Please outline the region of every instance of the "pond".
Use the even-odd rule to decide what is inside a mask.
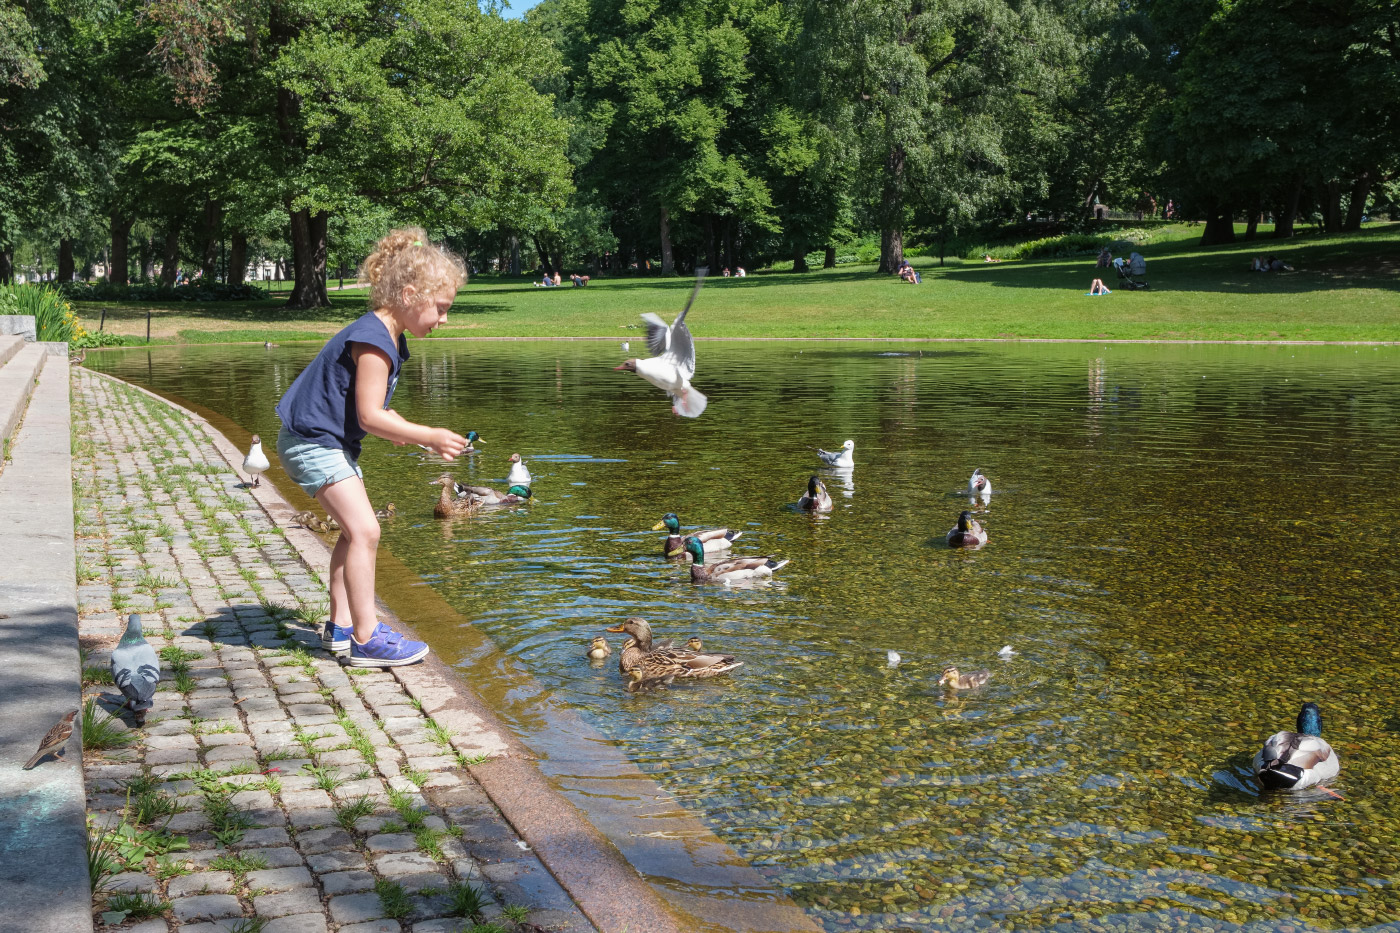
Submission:
[[[417,340],[395,400],[405,417],[482,433],[483,451],[452,469],[462,481],[498,484],[518,451],[535,476],[533,504],[444,524],[430,515],[442,462],[371,439],[362,460],[375,504],[397,503],[383,546],[543,685],[531,703],[572,708],[828,929],[1307,930],[1390,927],[1400,919],[1400,820],[1395,621],[1400,604],[1399,348],[1387,347],[700,343],[697,383],[712,403],[700,420],[674,418],[664,397],[632,375],[610,371],[622,358],[616,343],[479,343]],[[278,431],[273,405],[317,347],[164,349],[89,355],[88,365],[204,406],[269,439]],[[587,640],[631,614],[646,617],[660,637],[702,636],[706,646],[745,661],[731,676],[629,696],[614,664],[586,661]],[[1343,768],[1335,792],[1260,795],[1247,767],[1266,735],[1291,726],[1303,701],[1316,701]],[[670,510],[686,525],[742,530],[733,553],[790,559],[771,584],[696,588],[650,528]],[[853,474],[826,474],[837,508],[816,519],[791,509],[818,463],[809,446],[835,447],[856,441]],[[977,467],[996,489],[980,518],[991,540],[976,553],[943,546]],[[449,624],[414,624],[470,680],[477,674]],[[952,694],[936,684],[945,665],[992,671],[986,687]]]

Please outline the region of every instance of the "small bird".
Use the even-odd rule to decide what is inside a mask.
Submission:
[[[705,565],[705,554],[703,544],[693,537],[687,537],[684,544],[685,550],[692,556],[691,579],[695,584],[714,583],[728,584],[739,580],[771,578],[775,572],[788,564],[789,560],[779,560],[771,556],[764,556],[721,559],[710,565]]]
[[[608,657],[612,654],[612,650],[604,636],[595,636],[585,655],[591,660],[600,661]]]
[[[255,434],[252,437],[252,445],[242,464],[244,472],[252,476],[251,486],[260,486],[260,474],[270,468],[270,463],[266,455],[262,450],[260,436]]]
[[[1018,652],[1015,651],[1011,645],[1004,645],[997,653],[998,657],[1004,660],[1008,660],[1017,655]]]
[[[626,353],[630,351],[630,343],[627,341],[621,341],[621,348],[622,352]]]
[[[518,453],[513,453],[509,459],[511,466],[507,479],[507,484],[513,486],[517,485],[528,487],[532,486],[532,477],[526,465]]]
[[[949,547],[979,548],[987,543],[988,539],[987,533],[977,521],[973,519],[970,511],[965,510],[960,513],[956,526],[947,532],[946,541]]]
[[[703,651],[703,644],[701,638],[698,636],[690,636],[685,644],[685,648],[690,651],[699,652]]]
[[[642,668],[638,667],[630,671],[628,675],[630,678],[626,685],[626,690],[630,693],[647,692],[654,689],[659,689],[671,685],[677,675],[675,671],[668,671],[650,677]]]
[[[385,508],[375,511],[375,517],[379,520],[387,520],[396,517],[396,506],[392,501],[386,504]]]
[[[969,479],[969,495],[975,497],[980,497],[985,501],[992,495],[992,487],[990,481],[978,467]]]
[[[84,362],[86,353],[85,348],[80,348],[77,354],[70,356],[69,361],[70,365],[75,366],[81,365]]]
[[[683,539],[680,533],[680,522],[675,512],[665,514],[661,521],[654,525],[652,530],[668,530],[668,535],[663,544],[663,552],[669,557],[685,554]],[[718,551],[728,549],[734,541],[742,536],[742,531],[732,532],[725,528],[719,528],[693,532],[691,536],[699,539],[707,552]]]
[[[1313,702],[1303,704],[1297,719],[1296,732],[1282,731],[1271,736],[1253,760],[1253,769],[1264,788],[1280,790],[1300,790],[1320,784],[1336,777],[1340,769],[1339,758],[1328,742],[1321,737],[1321,721],[1319,707]]]
[[[647,359],[628,359],[614,370],[633,372],[667,393],[671,397],[674,414],[691,418],[700,417],[707,405],[707,398],[689,384],[695,373],[695,350],[693,338],[683,321],[704,281],[706,270],[702,268],[697,271],[696,284],[684,308],[672,324],[668,326],[660,317],[651,312],[641,315],[647,326],[647,345],[653,355]]]
[[[897,651],[891,650],[887,650],[887,666],[890,668],[897,668],[903,660],[901,656]]]
[[[822,480],[814,475],[809,478],[806,493],[800,497],[796,504],[797,509],[818,512],[830,512],[834,507],[832,500]]]
[[[324,533],[330,530],[330,526],[323,520],[310,511],[298,512],[294,517],[294,521],[298,524],[311,530]]]
[[[989,671],[983,670],[962,673],[955,667],[949,667],[943,671],[939,684],[947,685],[956,690],[963,690],[976,688],[985,685],[989,680],[991,675]]]
[[[847,439],[839,451],[832,452],[816,447],[810,449],[815,450],[819,457],[826,466],[838,468],[850,468],[854,466],[853,453],[855,444],[853,440]]]
[[[133,712],[137,725],[144,724],[146,713],[153,705],[153,698],[160,675],[160,660],[152,646],[146,641],[142,633],[141,615],[132,612],[129,617],[125,632],[112,653],[110,667],[114,682],[126,699],[126,704]]]
[[[49,729],[41,741],[35,754],[23,765],[22,770],[32,769],[41,759],[50,754],[56,754],[62,750],[74,730],[74,720],[78,713],[76,709],[67,714]]]

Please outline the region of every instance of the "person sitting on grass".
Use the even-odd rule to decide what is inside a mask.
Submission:
[[[586,275],[576,274],[571,274],[570,278],[575,287],[582,287],[588,285],[590,277]]]
[[[1098,256],[1096,268],[1110,268],[1113,259],[1109,246],[1104,246]]]
[[[1111,291],[1100,278],[1094,278],[1091,284],[1091,289],[1088,294],[1092,296],[1111,294]]]
[[[735,277],[742,278],[746,277],[746,271],[744,267],[738,265],[735,272]]]
[[[1001,259],[993,257],[989,254],[984,253],[983,261],[989,263],[998,263],[1002,261]]]
[[[409,640],[378,621],[375,594],[376,557],[381,531],[358,465],[362,441],[369,432],[399,445],[418,444],[450,462],[467,448],[467,439],[449,429],[413,423],[389,408],[404,362],[410,357],[405,333],[421,339],[445,323],[457,291],[466,279],[465,266],[457,256],[430,242],[421,227],[396,229],[380,240],[364,265],[361,276],[370,283],[369,310],[334,336],[293,382],[275,408],[282,424],[277,440],[278,457],[287,474],[337,522],[342,530],[330,555],[329,580],[330,607],[320,641],[328,652],[349,652],[350,667],[393,667],[421,661],[429,651],[427,644]]]

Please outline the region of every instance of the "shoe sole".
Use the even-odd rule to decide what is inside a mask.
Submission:
[[[421,651],[405,658],[388,660],[381,660],[358,656],[352,653],[348,661],[349,666],[356,667],[386,667],[401,666],[416,663],[424,659],[430,650],[425,646]]]
[[[339,653],[349,651],[351,647],[351,643],[349,639],[338,642],[329,640],[323,638],[321,643],[324,650],[333,653]]]

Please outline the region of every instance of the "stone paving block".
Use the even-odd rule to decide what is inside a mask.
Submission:
[[[283,847],[290,846],[290,838],[286,829],[278,826],[271,826],[257,829],[250,829],[245,832],[243,838],[232,848],[248,848]]]
[[[284,790],[281,796],[283,805],[289,810],[320,808],[328,808],[332,806],[332,800],[329,794],[323,790],[306,790],[290,792]]]
[[[317,875],[333,872],[349,870],[364,870],[368,867],[363,856],[354,851],[335,851],[312,855],[307,855],[306,862]]]
[[[376,857],[373,862],[374,869],[384,876],[389,877],[434,871],[438,870],[438,865],[433,859],[419,853],[393,853]]]
[[[372,922],[358,923],[339,927],[339,933],[399,933],[401,926],[397,920],[377,920]]]
[[[108,882],[109,888],[114,892],[123,893],[150,892],[156,890],[156,883],[154,879],[142,872],[124,872],[111,876]]]
[[[187,834],[208,828],[210,824],[208,817],[203,812],[193,811],[189,811],[171,816],[164,827],[170,832],[178,834]]]
[[[237,897],[226,894],[208,894],[172,899],[172,909],[176,919],[183,923],[199,920],[212,920],[242,916],[242,910]]]
[[[242,918],[230,918],[209,922],[204,922],[179,926],[180,933],[230,933],[241,928]]]
[[[211,733],[201,736],[200,741],[204,746],[221,746],[234,745],[245,746],[253,744],[253,740],[248,734],[240,732]]]
[[[297,830],[322,828],[337,825],[337,814],[332,808],[322,808],[297,809],[289,811],[289,820]]]
[[[372,890],[375,884],[375,877],[369,871],[347,871],[333,872],[320,875],[319,880],[326,895],[328,896]]]
[[[305,855],[318,854],[339,849],[354,848],[354,839],[350,834],[339,828],[328,828],[307,831],[299,833],[297,841],[298,847]]]
[[[167,933],[168,928],[166,922],[162,919],[151,919],[129,926],[122,927],[122,933]]]
[[[329,908],[331,919],[338,924],[355,924],[383,918],[383,909],[378,895],[371,893],[341,895],[330,899]],[[394,921],[394,931],[399,929],[397,921]]]
[[[251,746],[239,745],[222,745],[213,747],[207,747],[204,752],[205,762],[210,765],[225,765],[235,762],[256,760],[256,752]]]
[[[226,894],[232,892],[234,883],[232,873],[225,871],[207,871],[178,876],[168,881],[168,896],[173,899],[201,894]]]
[[[279,868],[303,865],[303,860],[300,854],[293,848],[289,847],[282,847],[242,850],[246,856],[254,856],[263,858],[269,868]]]
[[[263,928],[262,933],[326,933],[329,929],[324,913],[312,913],[300,914],[273,919]]]
[[[297,914],[307,914],[320,911],[322,907],[320,896],[313,887],[306,886],[279,893],[271,893],[254,897],[253,902],[255,912],[261,917],[278,917]],[[250,877],[250,885],[256,890],[257,886],[253,884]]]
[[[425,772],[432,772],[452,770],[458,767],[456,757],[448,755],[439,755],[437,756],[418,758],[408,757],[408,765],[415,770]]]
[[[251,871],[246,875],[249,888],[273,893],[292,890],[292,889],[312,886],[313,880],[309,871],[301,866]]]
[[[261,790],[239,791],[231,796],[230,801],[236,809],[244,810],[258,808],[271,808],[275,806],[272,796],[269,792]]]
[[[371,853],[378,854],[400,852],[411,852],[417,849],[415,838],[412,834],[402,833],[372,835],[364,843]]]

